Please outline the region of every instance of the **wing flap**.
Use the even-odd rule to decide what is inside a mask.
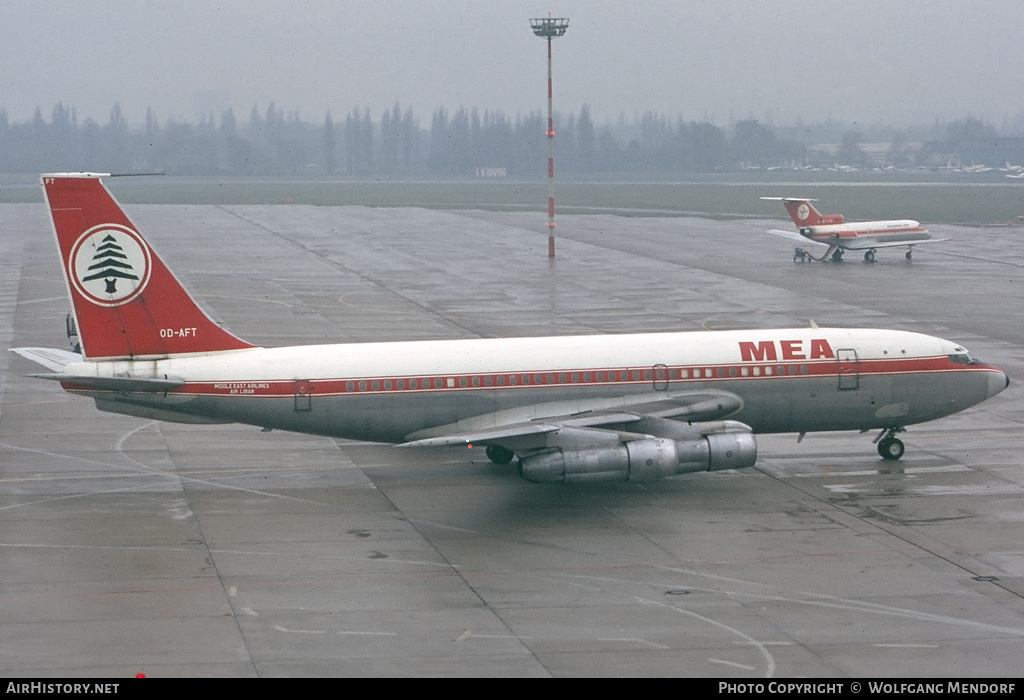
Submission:
[[[506,441],[534,436],[540,436],[566,429],[584,429],[603,425],[628,423],[641,420],[641,416],[635,413],[617,412],[593,412],[587,414],[552,418],[541,421],[531,421],[489,429],[474,430],[452,433],[436,437],[417,439],[399,444],[398,447],[428,447],[479,444],[500,444]]]
[[[471,431],[449,434],[437,437],[418,439],[398,444],[397,447],[431,447],[497,443],[508,439],[542,435],[559,430],[560,425],[552,423],[531,422],[526,424],[510,425],[499,429]]]

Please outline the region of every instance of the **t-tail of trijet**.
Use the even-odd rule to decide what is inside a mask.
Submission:
[[[101,181],[101,175],[92,173],[42,174],[42,182],[61,256],[64,275],[77,324],[85,359],[126,359],[157,358],[186,353],[204,353],[254,347],[221,328],[201,309],[143,238]]]
[[[823,215],[818,212],[810,202],[817,200],[801,198],[771,197],[761,197],[761,200],[782,201],[787,211],[798,228],[803,228],[821,225],[831,225],[844,223],[843,216],[837,214]]]

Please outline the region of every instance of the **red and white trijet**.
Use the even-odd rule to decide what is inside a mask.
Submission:
[[[913,245],[949,240],[933,238],[919,222],[912,220],[888,220],[846,223],[842,215],[835,214],[821,215],[811,203],[814,199],[778,197],[761,197],[762,200],[781,201],[797,227],[797,232],[772,228],[769,233],[804,242],[818,243],[828,247],[821,257],[815,257],[800,247],[795,250],[794,261],[814,260],[840,262],[845,250],[865,250],[864,257],[865,262],[874,262],[876,249],[907,246],[906,259],[911,260]]]
[[[923,334],[890,330],[818,328],[341,344],[267,348],[253,346],[220,327],[201,310],[120,208],[96,174],[43,174],[42,181],[81,343],[81,353],[32,347],[13,350],[52,370],[36,376],[59,381],[66,391],[93,398],[98,409],[145,418],[186,423],[237,423],[337,437],[397,443],[407,446],[480,445],[495,463],[517,462],[520,475],[531,481],[560,482],[649,479],[687,472],[750,467],[757,460],[754,433],[879,429],[876,442],[882,458],[899,459],[905,448],[895,435],[908,425],[954,414],[1001,392],[1009,383],[1003,371],[972,359],[959,344]]]

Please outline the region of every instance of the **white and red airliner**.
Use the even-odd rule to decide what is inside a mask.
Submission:
[[[82,352],[21,347],[14,351],[49,368],[53,373],[33,375],[59,381],[66,391],[92,397],[99,409],[138,417],[187,423],[237,423],[323,435],[422,446],[483,446],[492,462],[517,462],[524,479],[545,482],[648,479],[686,472],[749,467],[756,461],[755,433],[878,429],[878,452],[886,459],[900,459],[905,447],[896,436],[905,426],[954,414],[1001,392],[1009,381],[998,368],[974,360],[960,344],[916,333],[887,330],[821,328],[317,345],[274,348],[255,347],[224,330],[198,307],[113,199],[97,174],[48,174],[41,177],[80,338]]]
[[[840,262],[846,250],[865,250],[864,257],[865,262],[874,262],[877,248],[907,247],[906,259],[911,260],[913,245],[945,241],[949,239],[936,239],[917,221],[906,219],[846,223],[842,215],[834,214],[822,215],[812,206],[813,199],[780,197],[761,197],[762,200],[781,201],[797,227],[798,231],[771,229],[770,233],[802,242],[811,242],[827,246],[825,253],[818,258],[801,248],[797,248],[793,261],[803,261],[808,258],[813,260],[822,261],[830,259],[834,262]]]

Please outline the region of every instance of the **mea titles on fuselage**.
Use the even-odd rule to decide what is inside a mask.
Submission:
[[[808,341],[798,339],[794,340],[764,341],[739,341],[740,359],[745,362],[761,361],[759,362],[792,361],[810,359],[836,358],[826,338],[813,338]]]

